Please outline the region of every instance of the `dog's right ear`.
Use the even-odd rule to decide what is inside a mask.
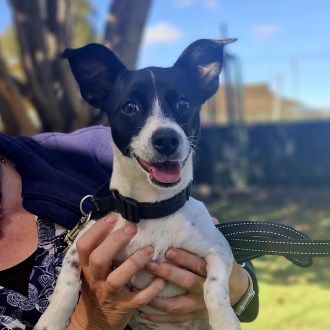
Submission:
[[[101,106],[102,102],[112,86],[114,81],[120,72],[124,69],[126,69],[125,65],[118,59],[111,50],[100,44],[92,43],[83,47],[75,49],[65,49],[62,55],[63,58],[67,58],[74,76],[80,88],[81,95],[88,103],[97,108]]]

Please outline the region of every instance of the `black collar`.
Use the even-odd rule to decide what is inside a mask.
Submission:
[[[133,199],[123,196],[116,190],[107,190],[107,194],[103,196],[100,192],[110,188],[107,182],[107,189],[105,184],[93,197],[92,201],[97,211],[96,217],[101,217],[108,213],[114,211],[120,213],[123,218],[133,223],[137,223],[142,219],[155,219],[164,217],[169,215],[181,208],[190,197],[190,184],[183,190],[172,198],[162,201],[153,203],[139,202]]]

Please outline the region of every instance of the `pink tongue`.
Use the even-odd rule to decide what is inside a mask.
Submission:
[[[152,165],[149,164],[149,168],[151,177],[162,183],[173,183],[179,180],[181,173],[181,167],[179,162],[167,162],[162,164]]]

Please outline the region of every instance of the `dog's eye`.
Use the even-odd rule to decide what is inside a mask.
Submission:
[[[177,106],[176,104],[177,109],[181,111],[185,111],[190,109],[190,104],[189,100],[188,100],[184,98],[180,98],[177,102]]]
[[[137,112],[139,111],[139,108],[137,104],[132,101],[128,101],[122,106],[121,110],[124,114],[128,116],[132,116]]]

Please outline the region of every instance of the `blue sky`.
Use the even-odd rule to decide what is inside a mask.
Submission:
[[[330,109],[330,41],[329,37],[330,29],[330,0],[283,0],[279,1],[269,0],[154,0],[148,19],[145,35],[138,62],[139,67],[151,65],[166,66],[171,65],[188,44],[199,38],[221,38],[220,25],[224,23],[227,27],[227,35],[231,37],[237,37],[238,41],[227,48],[230,52],[237,55],[242,65],[243,83],[266,83],[274,90],[292,98],[299,98],[304,104],[315,107]],[[98,14],[94,18],[98,30],[102,32],[109,1],[91,0]],[[10,13],[6,1],[0,1],[0,33],[10,22]]]

